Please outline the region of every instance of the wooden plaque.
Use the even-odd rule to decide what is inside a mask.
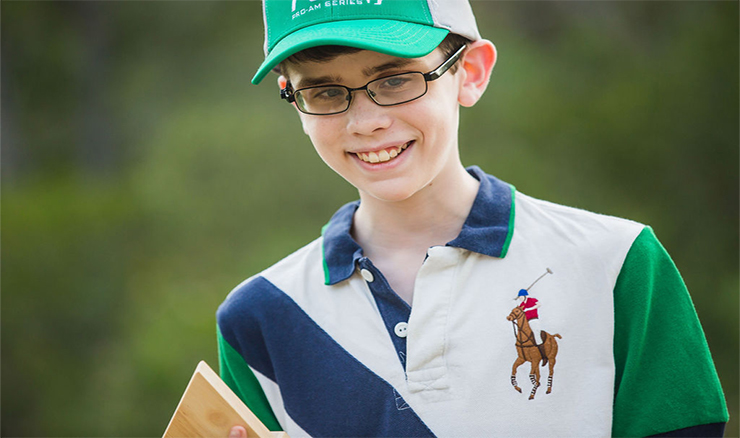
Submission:
[[[245,427],[248,438],[289,438],[285,432],[270,432],[267,428],[247,407],[205,362],[201,361],[198,365],[162,438],[228,437],[230,429],[234,426],[241,425]]]

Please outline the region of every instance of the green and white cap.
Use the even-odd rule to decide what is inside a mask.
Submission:
[[[265,28],[265,59],[252,80],[254,84],[259,83],[270,70],[293,54],[308,48],[325,45],[339,45],[355,47],[406,58],[422,57],[432,52],[450,32],[458,34],[472,40],[481,39],[475,19],[468,0],[263,0],[263,8]]]

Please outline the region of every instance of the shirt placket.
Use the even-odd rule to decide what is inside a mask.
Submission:
[[[368,258],[363,257],[358,260],[357,264],[360,274],[365,281],[373,296],[395,350],[405,371],[406,367],[407,335],[408,322],[411,312],[411,307],[393,291],[385,278],[382,274],[372,263]]]
[[[360,258],[357,263],[357,267],[373,296],[387,332],[396,351],[405,373],[409,392],[414,393],[424,393],[435,398],[444,397],[450,390],[446,356],[446,333],[451,303],[456,289],[457,271],[464,250],[451,247],[434,247],[429,249],[428,255],[417,276],[414,294],[414,309],[394,292],[381,272],[366,258]]]
[[[427,257],[416,278],[414,292],[414,308],[409,320],[410,328],[407,340],[407,365],[406,370],[408,389],[411,393],[417,393],[429,400],[440,400],[451,396],[451,387],[447,361],[447,338],[448,322],[454,297],[459,288],[457,272],[465,251],[458,248],[446,246],[437,246],[429,249]]]

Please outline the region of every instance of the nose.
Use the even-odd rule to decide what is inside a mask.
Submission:
[[[376,132],[390,127],[393,120],[389,113],[389,108],[380,106],[371,99],[368,94],[369,90],[357,90],[353,92],[349,110],[347,112],[348,121],[347,128],[352,133],[362,135],[371,135]]]

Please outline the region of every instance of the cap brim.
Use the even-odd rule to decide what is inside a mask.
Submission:
[[[289,35],[275,45],[252,79],[252,84],[257,84],[278,64],[293,54],[311,47],[327,45],[339,45],[359,48],[405,58],[413,58],[425,56],[433,51],[448,34],[448,30],[421,24],[381,19],[370,20],[351,20],[322,23],[301,29]]]

